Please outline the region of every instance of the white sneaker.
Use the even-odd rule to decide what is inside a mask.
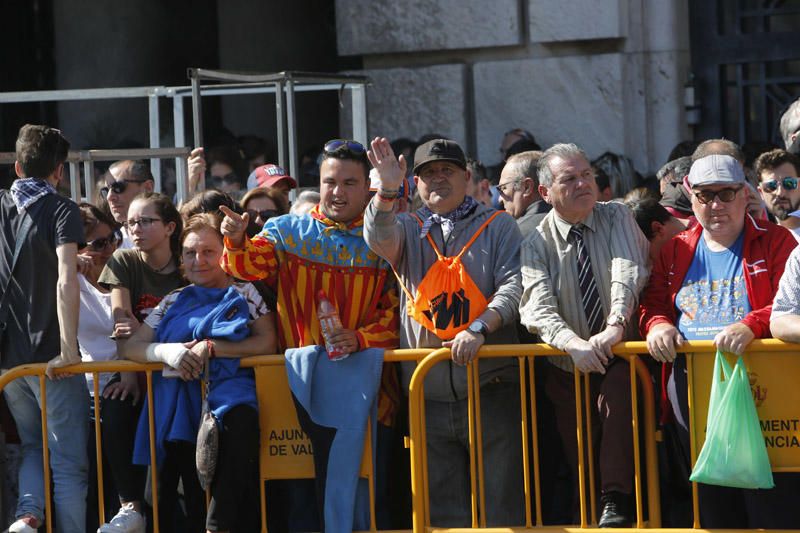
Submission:
[[[38,527],[33,527],[39,522],[36,518],[31,515],[26,515],[21,517],[8,527],[8,533],[35,533],[38,531]]]
[[[117,514],[113,517],[111,521],[98,528],[97,533],[145,533],[145,528],[146,524],[144,516],[135,510],[132,503],[127,503],[121,507]]]

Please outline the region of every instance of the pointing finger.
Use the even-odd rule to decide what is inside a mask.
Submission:
[[[220,211],[229,218],[238,223],[240,223],[243,221],[243,217],[232,210],[228,207],[220,204],[219,209]],[[247,214],[244,215],[247,216]]]

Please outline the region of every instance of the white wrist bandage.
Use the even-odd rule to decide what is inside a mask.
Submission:
[[[152,343],[147,346],[146,353],[147,361],[154,362],[162,362],[174,368],[178,368],[187,349],[182,343]]]

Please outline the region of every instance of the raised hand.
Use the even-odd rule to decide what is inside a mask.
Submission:
[[[246,212],[240,215],[229,208],[225,206],[220,206],[219,209],[225,216],[221,224],[220,230],[224,237],[228,239],[233,248],[241,248],[244,244],[245,234],[249,221],[249,214]]]
[[[377,172],[381,183],[381,189],[388,191],[397,191],[401,186],[406,175],[407,167],[407,163],[402,155],[397,159],[387,138],[377,137],[371,141],[371,149],[367,153],[370,162]]]
[[[198,184],[205,174],[206,168],[206,163],[204,157],[204,151],[202,147],[198,147],[191,151],[187,161],[189,190],[193,191],[197,190]]]

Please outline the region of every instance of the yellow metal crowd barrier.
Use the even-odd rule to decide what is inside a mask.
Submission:
[[[542,527],[541,486],[539,475],[539,467],[534,364],[526,365],[525,359],[540,356],[567,356],[545,344],[527,345],[499,345],[482,347],[477,360],[468,368],[468,421],[470,440],[470,466],[472,490],[472,530],[479,528],[486,531],[511,531],[511,529],[486,528],[486,519],[479,509],[485,509],[486,496],[483,484],[483,472],[479,382],[480,359],[503,357],[517,357],[519,361],[520,385],[523,486],[525,494],[525,527],[512,529],[518,531]],[[659,528],[661,524],[660,511],[660,497],[656,445],[657,433],[653,389],[649,372],[638,358],[644,343],[621,343],[613,352],[629,361],[631,376],[632,414],[631,427],[633,441],[635,473],[634,482],[638,528]],[[414,531],[458,531],[454,529],[431,529],[429,496],[427,492],[427,468],[425,446],[424,378],[434,365],[449,358],[449,349],[440,349],[433,352],[419,363],[409,384],[409,419],[410,433]],[[578,473],[581,528],[597,525],[594,462],[585,460],[584,444],[588,447],[588,456],[593,458],[590,417],[589,381],[576,371],[575,382],[578,453]],[[640,460],[637,375],[642,388],[645,413],[644,437],[647,478],[649,519],[646,523],[643,518],[642,474]],[[530,486],[531,469],[528,457],[528,423],[532,433],[534,490],[533,501],[536,511],[535,522],[532,516]],[[590,499],[588,510],[586,500],[587,474]],[[531,417],[528,421],[528,400],[530,404]]]
[[[410,436],[407,441],[411,453],[412,519],[414,532],[437,531],[454,533],[460,531],[508,532],[541,529],[573,530],[576,526],[544,526],[542,519],[534,365],[525,363],[528,358],[565,355],[545,344],[484,346],[475,361],[468,366],[468,390],[472,508],[472,528],[435,528],[430,523],[430,508],[426,478],[424,378],[434,365],[449,358],[449,349],[394,350],[385,352],[386,362],[417,361],[409,388],[409,418]],[[525,502],[525,525],[511,528],[487,528],[482,512],[487,498],[483,484],[483,468],[479,381],[480,359],[514,356],[519,361],[522,441]],[[634,446],[636,528],[659,529],[661,525],[659,484],[656,443],[661,437],[656,425],[652,380],[640,357],[648,357],[645,342],[625,342],[616,346],[613,353],[630,361],[632,407],[631,436]],[[263,480],[307,477],[314,474],[310,456],[284,467],[265,464],[269,455],[269,428],[276,424],[297,424],[293,404],[283,388],[284,401],[266,400],[263,390],[266,383],[274,385],[275,373],[269,378],[264,371],[283,367],[283,356],[269,355],[241,359],[242,367],[255,367],[259,398],[261,433],[260,471],[261,475],[262,531],[266,531],[266,505]],[[577,426],[580,529],[597,527],[594,461],[584,461],[584,444],[589,457],[593,456],[590,418],[589,381],[579,371],[575,376]],[[710,372],[706,372],[715,351],[710,341],[688,342],[680,350],[686,352],[689,374],[690,428],[693,464],[700,446],[705,423],[708,389],[698,383],[710,381]],[[766,398],[768,389],[775,395],[775,371],[769,372],[770,357],[781,358],[779,372],[784,378],[800,375],[800,358],[787,357],[800,348],[774,340],[757,340],[752,343],[746,356],[752,384],[755,367]],[[152,373],[163,369],[160,363],[141,364],[125,361],[79,364],[59,370],[59,374],[90,373],[94,375],[94,413],[100,413],[98,372],[138,371],[146,374],[151,462],[155,463]],[[0,376],[0,391],[15,378],[38,375],[41,394],[41,412],[46,413],[45,364],[17,366]],[[105,523],[100,416],[95,416],[99,520]],[[770,449],[770,456],[776,471],[800,471],[800,461],[792,454],[780,454]],[[50,487],[49,453],[47,443],[47,418],[42,416],[44,487]],[[786,414],[769,414],[778,418],[762,419],[762,428],[780,430],[788,426]],[[370,479],[370,501],[373,507],[371,531],[376,531],[374,520],[374,488],[371,463],[364,463],[361,473]],[[153,530],[158,533],[157,472],[151,476],[154,521]],[[49,491],[45,491],[46,531],[51,532],[52,503]],[[800,424],[795,420],[794,432],[788,435],[775,435],[774,442],[798,441]],[[694,490],[694,528],[700,528],[696,484]],[[640,434],[644,448],[644,477],[641,465]],[[643,410],[643,429],[640,433],[639,396]],[[275,405],[285,417],[276,422]],[[796,386],[784,390],[780,393],[795,394]],[[647,501],[647,521],[643,512],[645,497]],[[775,402],[776,413],[785,402]],[[531,475],[533,479],[533,495],[530,491]],[[528,441],[529,428],[533,441]],[[533,465],[529,460],[530,447]]]

